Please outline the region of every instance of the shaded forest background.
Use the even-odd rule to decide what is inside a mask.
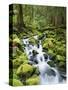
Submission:
[[[39,71],[35,68],[32,66],[28,64],[28,58],[24,51],[24,45],[22,43],[22,39],[29,36],[31,43],[36,44],[36,42],[33,37],[34,35],[38,35],[41,40],[42,38],[42,45],[45,53],[46,51],[51,57],[52,61],[47,63],[49,63],[52,67],[54,67],[56,63],[56,65],[58,68],[59,72],[63,75],[67,74],[66,73],[66,8],[64,7],[45,6],[29,5],[14,4],[12,4],[14,5],[10,5],[9,10],[9,30],[10,34],[9,35],[10,53],[10,61],[9,65],[10,71],[10,77],[9,75],[10,80],[10,84],[15,86],[22,85],[35,85],[39,84],[39,79],[38,74],[39,76]],[[46,34],[46,39],[44,38],[45,36]],[[23,67],[24,69],[24,70],[22,69]],[[26,65],[26,69],[25,67]],[[12,78],[13,76],[13,80]]]

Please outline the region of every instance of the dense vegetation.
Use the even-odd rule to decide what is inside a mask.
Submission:
[[[34,40],[33,36],[36,35],[38,35],[41,40],[42,38],[42,44],[44,52],[46,52],[50,55],[50,59],[53,61],[47,62],[52,66],[50,67],[54,67],[56,63],[56,65],[60,73],[66,73],[66,8],[64,7],[45,6],[44,6],[26,5],[15,4],[11,5],[10,4],[9,17],[9,33],[10,31],[9,38],[10,36],[9,40],[10,48],[9,46],[10,52],[9,56],[10,58],[9,63],[10,73],[9,77],[10,81],[10,84],[15,86],[24,85],[35,85],[39,84],[39,73],[38,69],[29,64],[28,61],[29,61],[27,56],[25,52],[24,51],[24,46],[22,40],[24,37],[28,37],[30,38],[30,42],[35,44],[38,43]],[[46,34],[46,38],[44,38],[45,36]]]

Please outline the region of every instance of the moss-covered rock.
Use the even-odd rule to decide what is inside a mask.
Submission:
[[[56,55],[56,60],[59,61],[65,61],[65,57],[60,55]]]
[[[9,82],[10,85],[15,86],[23,86],[23,84],[20,80],[14,79],[10,79]]]
[[[54,43],[53,45],[54,39],[52,38],[48,38],[44,40],[43,44],[43,48],[47,47],[48,48],[54,48]]]
[[[61,42],[60,41],[56,41],[56,45],[61,46]]]
[[[53,49],[49,49],[48,52],[48,53],[51,57],[55,57],[56,53],[54,53]]]
[[[36,77],[32,77],[26,80],[26,85],[38,85],[40,81],[39,77],[38,76]]]
[[[48,50],[48,43],[47,42],[43,44],[43,48],[47,48]]]
[[[33,71],[33,66],[32,66],[28,64],[24,64],[20,65],[20,66],[17,70],[17,75],[22,75],[26,77],[30,77]]]
[[[19,57],[19,59],[23,61],[23,63],[28,63],[28,58],[26,54],[27,53],[22,53]]]
[[[38,68],[36,68],[34,74],[39,75],[40,73]]]
[[[59,45],[57,49],[57,54],[64,55],[65,55],[66,51],[64,47],[63,46],[59,47]]]

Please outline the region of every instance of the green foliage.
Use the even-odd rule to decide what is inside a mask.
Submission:
[[[30,43],[35,44],[36,44],[36,39],[35,41],[34,37],[30,37],[29,40]]]
[[[9,77],[11,80],[12,76],[14,79],[19,79],[19,78],[16,74],[15,72],[11,72]]]
[[[15,79],[19,79],[19,77],[15,74],[13,74],[13,78]]]
[[[49,55],[54,56],[55,54],[52,49],[49,49],[48,52]]]
[[[11,62],[13,62],[13,68],[17,68],[19,66],[24,63],[28,63],[28,59],[25,53],[23,53]]]
[[[20,44],[20,40],[17,38],[16,37],[13,41],[13,43],[17,43]]]
[[[15,34],[13,34],[12,37],[13,43],[16,43],[21,44],[21,42],[17,35]]]
[[[23,60],[18,59],[14,59],[13,62],[13,68],[16,68],[20,66],[23,62]]]
[[[13,25],[17,25],[17,15],[13,15]]]
[[[10,85],[15,86],[23,86],[23,84],[20,80],[14,79],[10,79],[9,82]]]
[[[28,63],[28,58],[26,54],[27,53],[22,53],[19,57],[19,59],[23,61],[23,63]]]
[[[58,47],[57,50],[57,54],[64,55],[65,55],[66,51],[64,47],[62,46],[60,47]]]
[[[64,56],[58,55],[57,54],[56,59],[59,61],[65,61],[65,60]]]
[[[54,48],[54,42],[53,44],[54,39],[52,38],[48,38],[44,40],[46,41],[43,42],[43,49],[45,47],[50,48]]]
[[[13,47],[13,51],[12,55],[14,59],[21,55],[22,53],[22,51],[17,47]]]

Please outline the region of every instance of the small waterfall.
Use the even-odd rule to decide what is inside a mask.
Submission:
[[[49,60],[50,62],[49,55],[46,55],[49,57],[45,58],[48,60],[45,60],[44,54],[41,42],[41,40],[39,40],[38,47],[35,45],[31,45],[29,42],[29,38],[25,39],[23,39],[23,43],[25,44],[25,51],[28,56],[29,60],[29,61],[33,63],[33,62],[37,62],[32,65],[38,68],[39,68],[40,76],[39,74],[40,79],[40,83],[41,85],[48,84],[52,84],[59,83],[59,79],[60,75],[59,76],[58,70],[52,67],[48,64],[47,63]],[[33,37],[37,40],[39,38],[36,36]],[[36,55],[32,52],[35,51],[38,53]]]

